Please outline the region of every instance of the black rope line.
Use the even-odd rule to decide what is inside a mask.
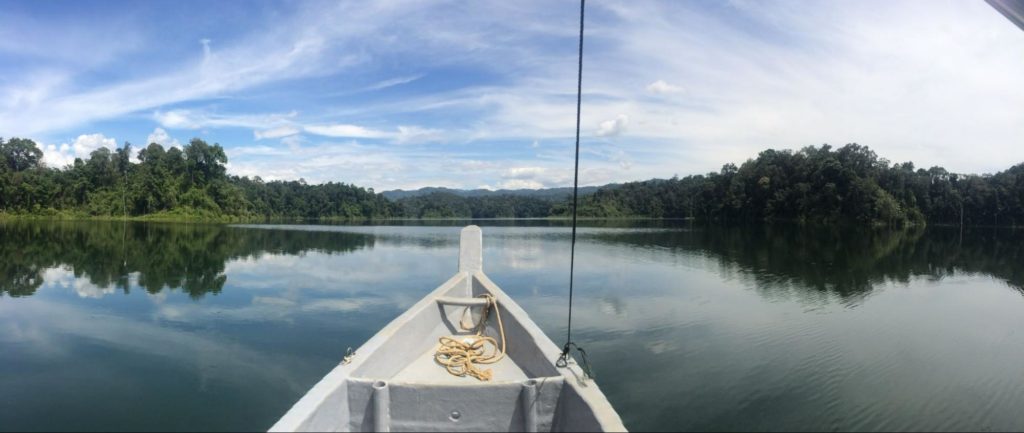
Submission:
[[[580,1],[580,26],[578,60],[578,74],[575,147],[575,160],[573,194],[570,270],[568,319],[566,343],[556,365],[560,367],[567,366],[569,354],[572,347],[576,348],[584,361],[584,372],[589,378],[591,375],[589,364],[586,360],[586,352],[572,341],[572,313],[574,289],[574,257],[577,232],[577,218],[579,171],[580,130],[581,120],[581,104],[582,82],[583,54],[584,20],[585,0]]]

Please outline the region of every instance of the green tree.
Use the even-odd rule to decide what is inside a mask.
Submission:
[[[203,187],[213,180],[224,176],[226,170],[224,164],[227,164],[227,157],[222,147],[218,144],[210,145],[198,138],[194,138],[184,148],[185,164],[189,177],[189,186],[196,186]]]
[[[4,165],[11,171],[17,172],[27,170],[38,167],[43,155],[42,151],[39,149],[34,141],[29,139],[13,138],[5,142],[1,137],[0,139],[0,158],[2,158]]]

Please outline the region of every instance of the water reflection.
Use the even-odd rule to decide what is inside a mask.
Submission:
[[[748,280],[766,298],[800,297],[812,303],[833,298],[852,306],[870,294],[875,286],[889,282],[907,283],[912,277],[925,276],[940,279],[958,272],[994,275],[1024,294],[1024,231],[1009,229],[980,229],[964,232],[950,228],[896,230],[844,229],[812,229],[782,225],[747,227],[696,227],[683,223],[661,222],[636,230],[636,222],[589,222],[581,231],[581,240],[612,246],[626,246],[650,251],[653,255],[699,255],[715,259],[724,274]],[[243,226],[123,223],[112,222],[39,224],[28,222],[0,223],[0,296],[23,297],[34,294],[55,267],[71,270],[82,296],[94,297],[115,289],[127,294],[134,285],[153,295],[167,289],[181,290],[194,299],[222,292],[226,280],[225,263],[235,259],[258,259],[266,255],[300,255],[312,251],[334,254],[352,252],[378,243],[432,249],[457,247],[456,228],[464,222],[450,222],[442,228],[407,222],[396,226]],[[568,235],[561,221],[531,221],[524,227],[505,229],[509,222],[492,220],[488,236],[502,242],[511,239],[522,241],[502,254],[503,265],[521,269],[541,269],[550,266],[544,248]],[[93,286],[82,287],[82,279]]]
[[[49,269],[63,267],[70,269],[76,279],[85,280],[99,288],[115,288],[127,294],[133,285],[155,294],[167,289],[179,289],[195,300],[211,293],[220,293],[226,282],[225,263],[234,259],[258,259],[267,254],[299,255],[309,251],[329,253],[345,253],[372,246],[375,237],[360,233],[263,230],[212,225],[123,223],[107,222],[41,224],[17,221],[0,224],[0,296],[22,297],[33,295],[44,282],[44,272]],[[128,279],[134,275],[137,280],[134,285]]]
[[[682,254],[698,254],[716,259],[724,274],[734,274],[750,281],[761,294],[768,298],[797,296],[809,301],[836,298],[847,304],[853,304],[869,295],[875,287],[889,282],[906,283],[915,277],[927,276],[937,280],[959,273],[993,275],[1024,294],[1024,230],[1004,229],[974,229],[961,233],[959,229],[942,227],[901,230],[834,228],[806,228],[782,225],[751,227],[696,227],[674,230],[618,231],[591,233],[586,239],[609,245],[627,244],[662,255],[666,251]]]
[[[721,228],[672,223],[649,224],[610,222],[583,227],[577,249],[577,294],[574,337],[588,349],[602,388],[632,430],[754,430],[777,429],[874,430],[1021,429],[1024,382],[1017,366],[1024,355],[1023,297],[1024,231],[929,228],[905,231],[810,229],[787,226]],[[0,402],[0,426],[10,429],[107,430],[114,428],[264,430],[339,361],[346,347],[359,345],[456,270],[459,221],[440,226],[402,223],[389,226],[236,226],[97,223],[0,223]],[[564,336],[569,230],[560,222],[535,221],[522,226],[486,221],[484,261],[488,274],[523,307],[550,337]]]

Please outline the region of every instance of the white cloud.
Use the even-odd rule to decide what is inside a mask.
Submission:
[[[389,183],[389,180],[401,175],[408,161],[406,157],[395,153],[390,149],[365,145],[353,141],[342,143],[325,143],[300,146],[296,145],[285,149],[280,146],[238,146],[225,149],[229,158],[228,171],[239,176],[259,176],[266,180],[295,180],[302,178],[311,183],[320,183],[332,180],[353,181],[350,179],[364,179],[358,185],[373,186]]]
[[[363,89],[365,91],[379,90],[405,84],[418,80],[424,76],[423,74],[414,75],[401,77],[380,81]]]
[[[346,124],[328,124],[326,125],[313,125],[305,126],[305,131],[314,134],[323,136],[343,138],[383,138],[393,136],[388,132],[371,129],[356,125]]]
[[[810,8],[781,3],[753,3],[750,15],[771,37],[761,37],[684,3],[645,3],[629,8],[612,3],[602,3],[617,20],[611,50],[591,55],[619,59],[587,68],[584,89],[583,123],[608,122],[599,135],[622,132],[611,119],[629,112],[630,140],[639,151],[624,165],[633,167],[631,173],[618,172],[619,180],[707,172],[727,162],[741,162],[767,147],[794,149],[813,144],[858,142],[893,160],[912,160],[921,165],[942,165],[955,171],[982,172],[1005,169],[1009,161],[1024,161],[1024,149],[1013,139],[1024,135],[1024,74],[1009,72],[1024,70],[1024,35],[984,3],[946,2],[932,8],[911,2],[887,2],[884,7],[862,7],[855,4],[819,4]],[[553,70],[573,66],[555,58],[506,88],[480,87],[402,103],[415,108],[452,110],[458,107],[486,113],[478,140],[536,136],[565,147],[564,138],[572,136],[573,107],[564,94],[576,84],[567,79],[558,80]],[[636,98],[637,83],[622,77],[648,77],[644,83],[657,83],[659,77],[670,76],[687,83],[685,100]],[[669,46],[677,55],[663,56]],[[975,109],[983,100],[987,110]]]
[[[211,50],[210,46],[211,40],[207,38],[204,38],[199,41],[203,48],[203,58],[204,62],[208,61],[211,56]]]
[[[339,142],[325,142],[297,135],[287,137],[282,141],[284,145],[266,144],[227,147],[229,173],[241,176],[259,176],[266,180],[295,180],[301,178],[312,184],[330,181],[348,182],[377,190],[400,189],[415,189],[426,186],[461,188],[485,185],[489,188],[532,188],[570,186],[572,181],[572,154],[546,145],[545,150],[516,159],[487,158],[491,151],[483,147],[479,151],[482,159],[428,147],[394,145],[387,141],[370,144],[357,141]],[[598,185],[620,180],[625,172],[636,169],[634,150],[627,153],[612,143],[590,143],[581,154],[580,185]],[[302,145],[283,142],[293,138],[300,139]]]
[[[72,152],[70,144],[64,143],[59,145],[49,144],[41,145],[43,153],[43,162],[50,167],[59,168],[73,163],[75,157]]]
[[[595,72],[624,76],[671,76],[687,83],[687,100],[627,102],[632,123],[638,125],[629,135],[665,143],[660,159],[701,160],[703,168],[687,168],[687,173],[712,169],[723,162],[740,162],[767,147],[796,148],[814,144],[858,142],[893,160],[912,160],[921,165],[942,165],[954,171],[982,172],[1005,168],[1007,160],[1024,160],[1024,148],[1013,144],[1011,137],[1024,135],[1024,74],[1024,35],[984,3],[956,2],[929,3],[892,1],[869,7],[858,4],[817,4],[813,7],[785,2],[748,2],[743,17],[757,22],[758,34],[692,8],[673,9],[677,14],[666,15],[670,5],[649,3],[632,8],[610,5],[615,15],[624,21],[622,32],[616,32],[623,56],[617,67]],[[655,160],[635,161],[644,167],[658,165]],[[662,56],[668,46],[673,47],[674,56]],[[627,98],[623,88],[614,92]],[[975,109],[980,102],[986,110]]]
[[[682,91],[682,88],[668,83],[663,80],[658,80],[646,86],[646,90],[651,93],[658,94],[664,94],[677,93]]]
[[[547,170],[542,167],[513,167],[506,170],[504,174],[504,178],[521,179],[528,179],[535,178],[544,174]]]
[[[291,135],[284,137],[281,141],[281,143],[286,145],[293,152],[298,150],[301,144],[304,139],[304,137],[300,135]]]
[[[104,147],[114,151],[117,147],[117,142],[114,138],[109,138],[99,133],[79,135],[72,144],[64,143],[59,145],[49,144],[42,146],[44,163],[51,167],[59,168],[73,163],[76,158],[88,159],[90,153],[102,147]]]
[[[398,133],[394,135],[394,141],[396,144],[435,142],[443,141],[443,131],[438,129],[424,128],[413,126],[398,126]]]
[[[162,112],[158,111],[154,113],[153,118],[163,126],[168,128],[183,129],[199,129],[202,125],[199,119],[192,118],[187,110],[175,110],[177,111]]]
[[[629,122],[628,116],[619,114],[616,118],[604,121],[599,124],[599,127],[595,134],[598,136],[607,137],[620,135],[625,129]]]
[[[258,130],[254,131],[254,136],[256,140],[266,139],[281,138],[298,134],[302,131],[291,125],[285,125],[279,127],[263,130],[262,131]]]
[[[588,133],[582,143],[584,179],[616,181],[706,172],[729,162],[740,162],[767,147],[796,148],[812,144],[858,142],[872,147],[881,157],[964,172],[994,171],[1024,159],[1024,110],[1024,35],[983,2],[778,2],[737,2],[724,14],[709,13],[705,5],[691,2],[594,3],[595,36],[602,39],[586,52],[582,121]],[[372,186],[491,185],[515,181],[548,184],[546,180],[503,178],[501,168],[510,166],[571,167],[575,98],[575,58],[550,41],[572,40],[574,29],[563,24],[575,6],[560,3],[544,9],[518,2],[472,4],[454,11],[427,3],[380,3],[369,4],[304,4],[272,30],[227,37],[206,55],[197,50],[159,73],[91,87],[78,82],[79,67],[52,71],[33,69],[0,84],[0,132],[40,137],[27,131],[57,131],[131,113],[156,111],[153,117],[168,130],[243,127],[264,133],[290,125],[312,137],[340,137],[392,144],[421,143],[396,150],[383,146],[368,148],[382,158],[368,162],[375,167],[401,167],[405,172],[378,176],[341,159],[357,156],[321,143],[302,142],[301,154],[326,164],[291,166],[293,159],[266,155],[298,148],[299,138],[260,146],[233,146],[243,158],[232,157],[233,169],[343,181]],[[373,95],[333,99],[322,105],[293,105],[326,95],[260,99],[256,105],[271,110],[301,109],[303,114],[225,115],[221,110],[280,91],[273,84],[287,81],[289,90],[299,89],[308,76],[375,85],[348,91],[347,95],[413,82],[424,72],[453,67],[470,72],[465,86],[417,86],[396,99]],[[459,162],[484,159],[496,165],[488,170],[462,170]],[[628,125],[628,140],[593,140],[622,134]],[[534,152],[522,145],[534,140],[545,145]],[[650,97],[685,92],[686,98]],[[12,50],[13,42],[0,39],[0,47]],[[325,149],[325,157],[308,153]]]
[[[499,189],[540,189],[545,187],[545,184],[541,182],[536,180],[518,179],[513,179],[504,181],[499,184]]]
[[[156,127],[153,132],[148,135],[146,142],[143,147],[151,143],[156,143],[168,148],[172,147],[179,148],[183,147],[177,139],[170,136],[163,128]]]
[[[211,52],[205,42],[201,59],[175,59],[155,74],[136,76],[132,79],[82,87],[65,86],[60,80],[49,80],[36,87],[32,94],[39,96],[30,104],[10,104],[7,97],[31,81],[35,73],[44,73],[49,67],[22,69],[24,76],[5,81],[9,86],[0,88],[0,130],[27,136],[89,124],[96,121],[186,101],[200,100],[272,82],[340,71],[365,61],[365,55],[351,54],[342,48],[355,37],[371,34],[379,29],[373,17],[388,6],[366,7],[350,4],[311,4],[297,8],[293,13],[278,17],[273,26],[258,26],[260,30],[238,36],[232,44]],[[195,128],[194,124],[170,114],[161,124],[165,127]],[[40,47],[33,55],[46,55],[44,38],[19,40],[19,42]],[[362,25],[337,26],[339,15]],[[88,57],[94,47],[88,44],[82,44],[91,48],[79,52],[77,57]],[[54,22],[44,22],[51,33],[59,30]],[[87,68],[71,68],[68,74],[74,76]],[[130,35],[120,35],[120,39],[134,39]]]
[[[503,180],[497,184],[499,189],[536,189],[557,186],[563,186],[570,178],[571,172],[565,169],[537,166],[518,166],[508,168],[503,172],[501,176]]]
[[[264,130],[268,128],[272,130],[291,126],[290,124],[299,114],[295,111],[284,113],[248,114],[216,114],[203,111],[181,110],[162,111],[156,110],[151,117],[165,128],[180,129],[198,129],[212,127],[240,127]]]
[[[117,148],[117,143],[115,139],[107,137],[99,133],[81,135],[77,137],[72,146],[72,148],[76,155],[87,155],[94,150],[104,147],[108,148],[112,150]]]
[[[436,129],[413,126],[398,126],[396,132],[375,129],[349,124],[325,124],[323,125],[308,125],[304,127],[304,131],[313,134],[323,136],[341,138],[372,139],[388,139],[397,144],[436,142],[443,140],[443,131]]]

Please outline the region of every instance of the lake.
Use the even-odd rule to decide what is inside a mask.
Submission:
[[[632,430],[1024,430],[1024,230],[932,228],[903,231],[812,229],[778,225],[752,228],[705,227],[681,223],[588,221],[579,233],[574,337],[589,353],[598,384]],[[101,222],[13,222],[0,223],[0,430],[265,430],[343,357],[456,271],[460,222],[349,226],[313,225],[240,226]],[[484,232],[484,270],[560,345],[565,336],[570,230],[561,222],[478,221]]]

